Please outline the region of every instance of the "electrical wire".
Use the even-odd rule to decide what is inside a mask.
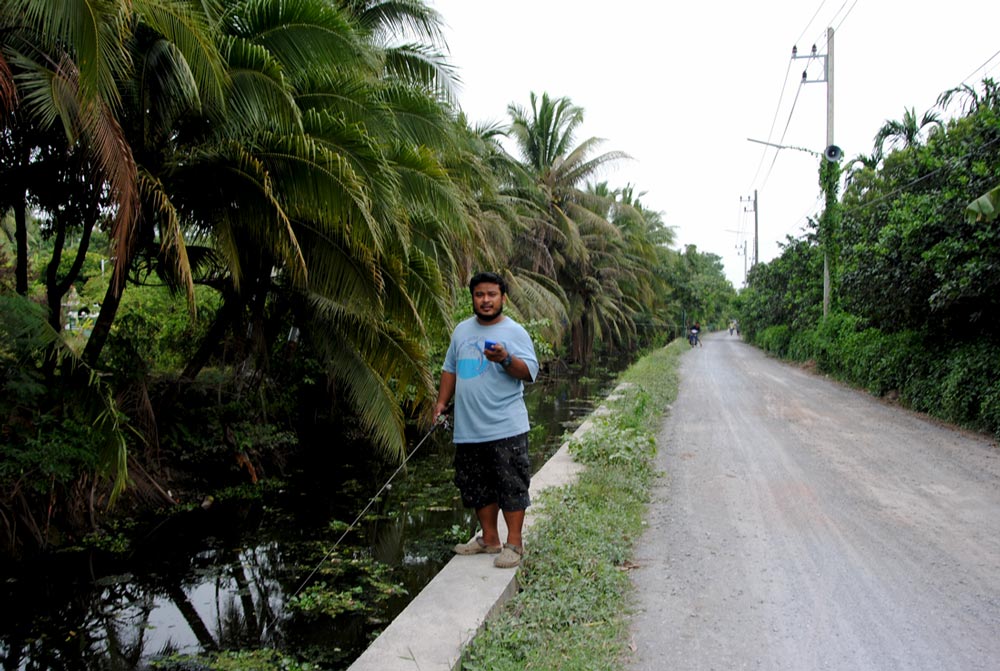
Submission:
[[[802,90],[803,82],[800,81],[786,124],[780,140],[777,144],[783,144],[786,135],[791,122],[792,116],[795,110],[799,96]],[[766,184],[775,165],[780,149],[775,149],[775,154],[767,173],[759,188],[762,190]]]
[[[797,45],[802,39],[813,23],[825,4],[826,0],[822,0],[819,5],[816,11],[801,33],[797,39],[793,44]]]
[[[970,153],[899,187],[895,190],[876,199],[855,207],[857,208],[870,206],[890,198],[902,191],[915,185],[944,170],[957,167]],[[963,85],[982,71],[984,79],[995,71],[1000,70],[1000,61],[992,62],[1000,56],[1000,49],[962,80]],[[784,130],[778,144],[783,144],[802,88],[801,83],[793,101]],[[849,7],[833,28],[834,32],[838,31],[850,16],[857,5],[859,0],[853,0]],[[770,143],[775,123],[780,109],[788,79],[788,71],[786,71],[785,80],[768,137],[768,143]],[[763,190],[775,166],[780,148],[778,148],[759,188]],[[825,4],[825,0],[822,1],[796,42],[799,42],[816,19]],[[825,49],[828,45],[826,39],[830,32],[824,30],[816,41],[818,50]],[[764,148],[751,184],[756,183],[768,150]],[[810,209],[795,222],[797,223],[809,218],[809,213],[823,200],[821,194]],[[830,25],[835,22],[850,0],[845,0],[830,21]],[[985,144],[986,148],[1000,141],[996,140]],[[855,208],[844,209],[845,213],[852,212]],[[787,70],[791,70],[791,59]]]
[[[767,141],[770,142],[773,136],[774,128],[777,121],[781,106],[783,100],[793,61],[789,58],[788,67],[785,74],[781,91],[779,98],[767,137]],[[755,184],[765,160],[767,150],[766,148],[761,151],[761,158],[759,162],[755,173],[751,181],[748,190]]]
[[[836,25],[834,24],[844,8],[850,0],[844,0],[837,12],[831,17],[827,23],[833,27],[834,32],[838,31],[857,4],[857,0],[855,0],[851,6]],[[828,38],[829,32],[824,29],[813,43],[818,45],[817,50],[821,51],[827,48],[828,42]]]
[[[767,137],[767,142],[770,143],[773,138],[773,131],[778,118],[789,78],[789,76],[794,58],[790,58],[775,111]],[[797,46],[814,22],[826,3],[826,0],[821,0],[815,12],[798,37],[793,44]],[[763,164],[766,158],[767,150],[766,148],[761,151],[761,157],[756,170],[748,188],[748,190],[752,188],[760,174]],[[795,104],[794,101],[792,111],[794,111]],[[773,161],[768,173],[773,167]],[[789,124],[786,124],[786,133]],[[801,93],[801,82],[799,91]],[[796,95],[796,101],[798,96],[798,91]]]
[[[790,59],[788,69],[785,76],[785,83],[783,86],[776,110],[768,136],[767,140],[769,144],[773,136],[773,129],[780,109],[793,59]],[[777,144],[783,144],[790,124],[801,89],[801,80],[800,85],[793,102],[785,128],[781,138]],[[796,41],[796,45],[807,32],[824,6],[827,0],[822,0],[808,23]],[[766,157],[766,149],[762,151],[761,158],[753,178],[751,181],[751,185],[755,183],[760,173],[761,168]],[[761,183],[760,189],[766,184],[776,162],[778,151],[776,150],[774,157],[766,175]],[[839,28],[851,13],[859,0],[854,0],[838,24],[837,29]],[[831,22],[844,10],[850,0],[844,0],[840,7],[834,15]],[[816,41],[823,41],[824,49],[826,45],[825,39],[828,31],[822,31],[821,38]]]
[[[995,53],[982,64],[978,67],[971,73],[962,80],[963,84],[968,82],[972,78],[980,71],[987,67],[988,64],[995,59],[1000,55],[1000,50]],[[1000,65],[1000,63],[994,65],[993,69]]]
[[[964,155],[956,158],[943,165],[900,186],[890,192],[872,200],[864,202],[852,207],[846,207],[841,211],[846,214],[880,203],[925,180],[947,169],[955,169],[973,154],[969,152]],[[1000,143],[1000,138],[996,138],[977,147],[977,151],[981,151],[999,143]]]
[[[847,12],[836,26],[834,26],[834,32],[839,31],[841,27],[850,15],[853,10],[857,4],[858,0],[854,0],[853,4],[850,7]]]

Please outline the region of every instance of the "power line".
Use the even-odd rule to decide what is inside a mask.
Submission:
[[[844,206],[842,212],[844,214],[850,214],[878,204],[889,199],[910,188],[946,170],[956,169],[967,159],[973,155],[971,151],[964,155],[956,158],[943,165],[900,186],[890,192],[873,199],[860,202],[854,206]],[[825,198],[820,194],[806,212],[798,217],[793,224],[797,225],[810,218],[811,214]],[[977,151],[981,151],[994,145],[1000,143],[1000,137],[986,143],[977,148]]]
[[[857,4],[858,0],[854,0],[853,4],[851,6],[840,21],[834,28],[835,31],[839,31],[841,27],[847,19]],[[847,1],[845,0],[845,5]]]
[[[786,135],[791,122],[791,119],[796,107],[798,99],[803,87],[804,81],[800,81],[786,124],[780,140],[777,144],[783,144]],[[759,188],[763,190],[772,171],[779,153],[776,149],[772,162],[764,179]]]
[[[995,53],[982,64],[966,77],[962,81],[963,84],[967,82],[973,77],[981,70],[987,67],[987,65],[999,55],[1000,55],[1000,50]],[[1000,63],[994,65],[994,70]]]
[[[827,23],[829,26],[833,26],[835,32],[839,30],[857,4],[858,0],[855,0],[851,6],[839,21],[839,23],[834,24],[846,5],[851,0],[844,0],[840,7]],[[820,50],[826,49],[828,33],[825,28],[818,37],[814,40],[814,44],[818,44]]]
[[[791,122],[803,84],[807,82],[805,71],[804,73],[791,108],[783,133],[781,138],[777,144],[782,144],[790,126]],[[777,160],[778,153],[776,151],[766,175],[759,188],[762,189],[767,182]],[[823,0],[810,21],[807,25],[799,39],[804,35],[819,13],[826,1]],[[766,150],[762,153],[760,162],[751,184],[755,183],[760,173],[760,169],[766,156]],[[785,78],[785,85],[787,85],[788,75],[791,69],[791,62],[796,59],[797,45],[793,50],[793,52]],[[854,1],[841,20],[841,25],[856,5],[858,0]],[[845,0],[834,16],[835,19],[844,8],[850,0]],[[768,135],[768,143],[772,138],[774,121],[776,121],[778,109],[775,118],[772,122],[772,128]],[[817,48],[814,43],[812,50],[814,56],[817,52]],[[831,31],[825,30],[824,35],[829,35]],[[781,99],[780,97],[778,107],[780,110]],[[782,98],[784,93],[784,86],[782,92]],[[824,41],[824,49],[826,44]]]
[[[825,4],[826,0],[822,0],[819,6],[814,14],[801,33],[798,38],[793,44],[798,44],[809,29],[822,9]]]
[[[737,221],[737,247],[738,247],[745,234],[746,228],[746,214],[742,197],[737,204],[737,211],[736,215]]]
[[[873,205],[893,197],[904,189],[909,188],[946,169],[957,169],[966,155],[924,175],[874,200],[859,204],[856,208]],[[1000,50],[998,50],[962,80],[963,85],[982,71],[981,78],[985,78],[994,72],[1000,70]],[[858,0],[845,0],[827,24],[834,26],[833,30],[840,30],[858,4]],[[768,141],[772,139],[774,128],[784,97],[791,65],[790,59],[781,93],[768,136]],[[796,226],[806,222],[824,199],[821,193],[813,205],[795,221]],[[793,116],[802,87],[800,83],[779,144],[783,144]],[[826,0],[822,1],[796,42],[801,40],[816,19],[825,4]],[[759,188],[763,190],[775,166],[778,154],[777,150]],[[756,183],[766,156],[766,150],[764,148],[751,184]],[[826,38],[830,31],[824,31],[822,37],[816,41],[821,43],[819,50],[826,48]],[[845,213],[853,212],[855,208],[845,209]],[[994,145],[998,141],[987,143],[986,147]],[[818,47],[813,47],[814,53]]]
[[[967,159],[973,155],[971,151],[964,155],[956,158],[943,165],[900,186],[890,192],[872,200],[863,202],[853,207],[845,207],[842,213],[850,213],[879,203],[890,198],[911,187],[947,169],[954,169],[958,167]],[[977,151],[981,151],[990,147],[1000,142],[1000,138],[996,138],[977,147]]]
[[[790,58],[775,111],[767,138],[768,142],[772,140],[775,125],[779,116],[791,69],[794,58]],[[821,0],[816,10],[796,40],[792,43],[796,47],[813,24],[825,5],[827,0]],[[764,162],[766,158],[766,148],[761,153],[761,157],[754,175],[748,189],[752,189],[759,176]],[[798,93],[801,92],[801,81],[800,87],[793,102],[792,111],[793,113],[798,97]],[[791,120],[791,111],[785,129],[786,134]],[[774,164],[773,160],[768,172],[769,175]],[[782,141],[777,144],[782,144],[785,136],[783,133]],[[766,183],[767,178],[766,176],[763,183]],[[849,0],[843,0],[845,4]],[[762,183],[760,188],[764,188]]]
[[[772,138],[775,125],[777,121],[792,66],[792,59],[789,59],[788,68],[784,77],[783,83],[777,106],[775,112],[767,138],[769,142]],[[756,171],[750,183],[750,188],[755,183],[758,177],[766,155],[766,149],[761,151],[761,157]]]

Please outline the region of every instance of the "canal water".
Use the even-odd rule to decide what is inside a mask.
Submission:
[[[340,437],[315,437],[277,485],[262,487],[257,498],[217,499],[211,506],[168,517],[132,541],[124,552],[90,550],[61,553],[5,570],[0,599],[0,667],[3,671],[66,670],[190,670],[207,668],[196,656],[217,651],[274,649],[295,660],[331,670],[346,668],[451,558],[450,546],[469,537],[475,528],[474,514],[462,508],[452,481],[450,432],[437,430],[431,436],[413,435],[409,448],[420,447],[386,487],[398,465],[377,462],[366,444]],[[549,377],[527,388],[526,398],[532,423],[531,446],[534,470],[538,470],[608,391],[624,361],[606,370]],[[368,510],[352,528],[351,524],[370,502]]]

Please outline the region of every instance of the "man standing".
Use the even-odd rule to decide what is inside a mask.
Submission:
[[[432,415],[436,421],[454,395],[455,483],[460,491],[464,507],[474,507],[483,534],[468,543],[454,546],[457,554],[498,554],[493,564],[501,569],[519,566],[523,551],[522,529],[525,511],[529,504],[530,462],[528,455],[529,418],[523,399],[524,382],[534,382],[539,367],[531,338],[521,325],[502,314],[507,292],[505,280],[496,273],[484,272],[475,275],[469,283],[474,315],[455,326],[445,360],[438,397]],[[501,544],[497,519],[502,510],[507,527],[507,541]]]

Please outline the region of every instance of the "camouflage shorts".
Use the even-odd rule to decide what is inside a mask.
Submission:
[[[455,471],[454,482],[460,491],[464,507],[478,509],[497,502],[504,511],[524,511],[530,504],[529,490],[531,467],[528,451],[528,433],[489,442],[456,444],[454,463]]]

